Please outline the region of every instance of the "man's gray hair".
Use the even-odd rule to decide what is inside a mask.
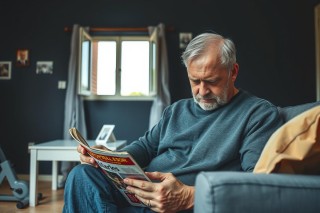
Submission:
[[[187,68],[189,62],[201,56],[206,53],[207,49],[209,48],[211,44],[216,44],[220,45],[220,64],[230,70],[236,62],[236,49],[234,44],[233,41],[218,34],[212,33],[204,33],[199,35],[190,41],[190,42],[187,46],[181,57],[184,64]]]

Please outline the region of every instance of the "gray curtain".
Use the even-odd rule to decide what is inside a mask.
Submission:
[[[77,84],[78,65],[79,39],[80,41],[79,35],[79,31],[80,25],[74,25],[72,31],[71,46],[69,62],[67,87],[65,99],[65,109],[64,118],[63,135],[63,139],[71,139],[68,129],[72,127],[76,127],[80,131],[84,138],[87,138],[87,134],[82,96],[78,95]],[[61,162],[61,172],[65,179],[67,175],[71,169],[75,164],[74,162]]]
[[[171,99],[169,89],[169,74],[168,61],[167,48],[165,34],[165,26],[162,22],[157,26],[153,27],[153,26],[149,27],[149,32],[150,36],[156,29],[157,34],[158,52],[158,62],[157,85],[157,95],[154,100],[151,108],[149,122],[149,130],[159,121],[163,111],[171,102]]]

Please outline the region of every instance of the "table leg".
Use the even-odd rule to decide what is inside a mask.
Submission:
[[[38,201],[37,198],[37,185],[38,171],[38,167],[37,154],[38,154],[37,150],[31,150],[30,165],[30,179],[29,204],[31,206],[36,206]]]
[[[52,190],[57,190],[58,174],[58,161],[52,161]]]

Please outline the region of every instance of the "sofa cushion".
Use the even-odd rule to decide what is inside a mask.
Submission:
[[[271,136],[264,149],[257,163],[253,172],[256,173],[281,173],[304,174],[320,174],[320,106],[316,106],[302,113],[290,120],[281,127]]]
[[[270,213],[274,212],[279,213],[318,213],[320,208],[320,176],[316,175],[300,175],[278,174],[254,174],[246,172],[235,172],[229,171],[219,172],[201,172],[197,177],[195,187],[195,202],[194,213]]]
[[[293,118],[299,114],[303,113],[303,112],[312,108],[316,106],[320,105],[320,101],[315,101],[317,102],[312,102],[298,105],[283,107],[278,107],[279,112],[281,117],[282,117],[283,121],[286,122]]]

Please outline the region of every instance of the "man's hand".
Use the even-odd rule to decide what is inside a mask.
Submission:
[[[98,166],[94,159],[90,156],[88,154],[85,148],[80,145],[78,145],[77,150],[80,154],[80,160],[81,164],[88,164],[93,166],[97,168]],[[92,147],[102,149],[108,149],[104,147],[105,146],[99,145],[97,145]]]
[[[135,194],[137,198],[151,209],[156,212],[163,212],[170,213],[192,208],[194,203],[194,187],[185,185],[178,180],[174,175],[170,173],[150,172],[146,172],[146,174],[150,179],[158,182],[153,183],[146,181],[126,178],[123,182],[128,185],[127,190],[131,193]]]

